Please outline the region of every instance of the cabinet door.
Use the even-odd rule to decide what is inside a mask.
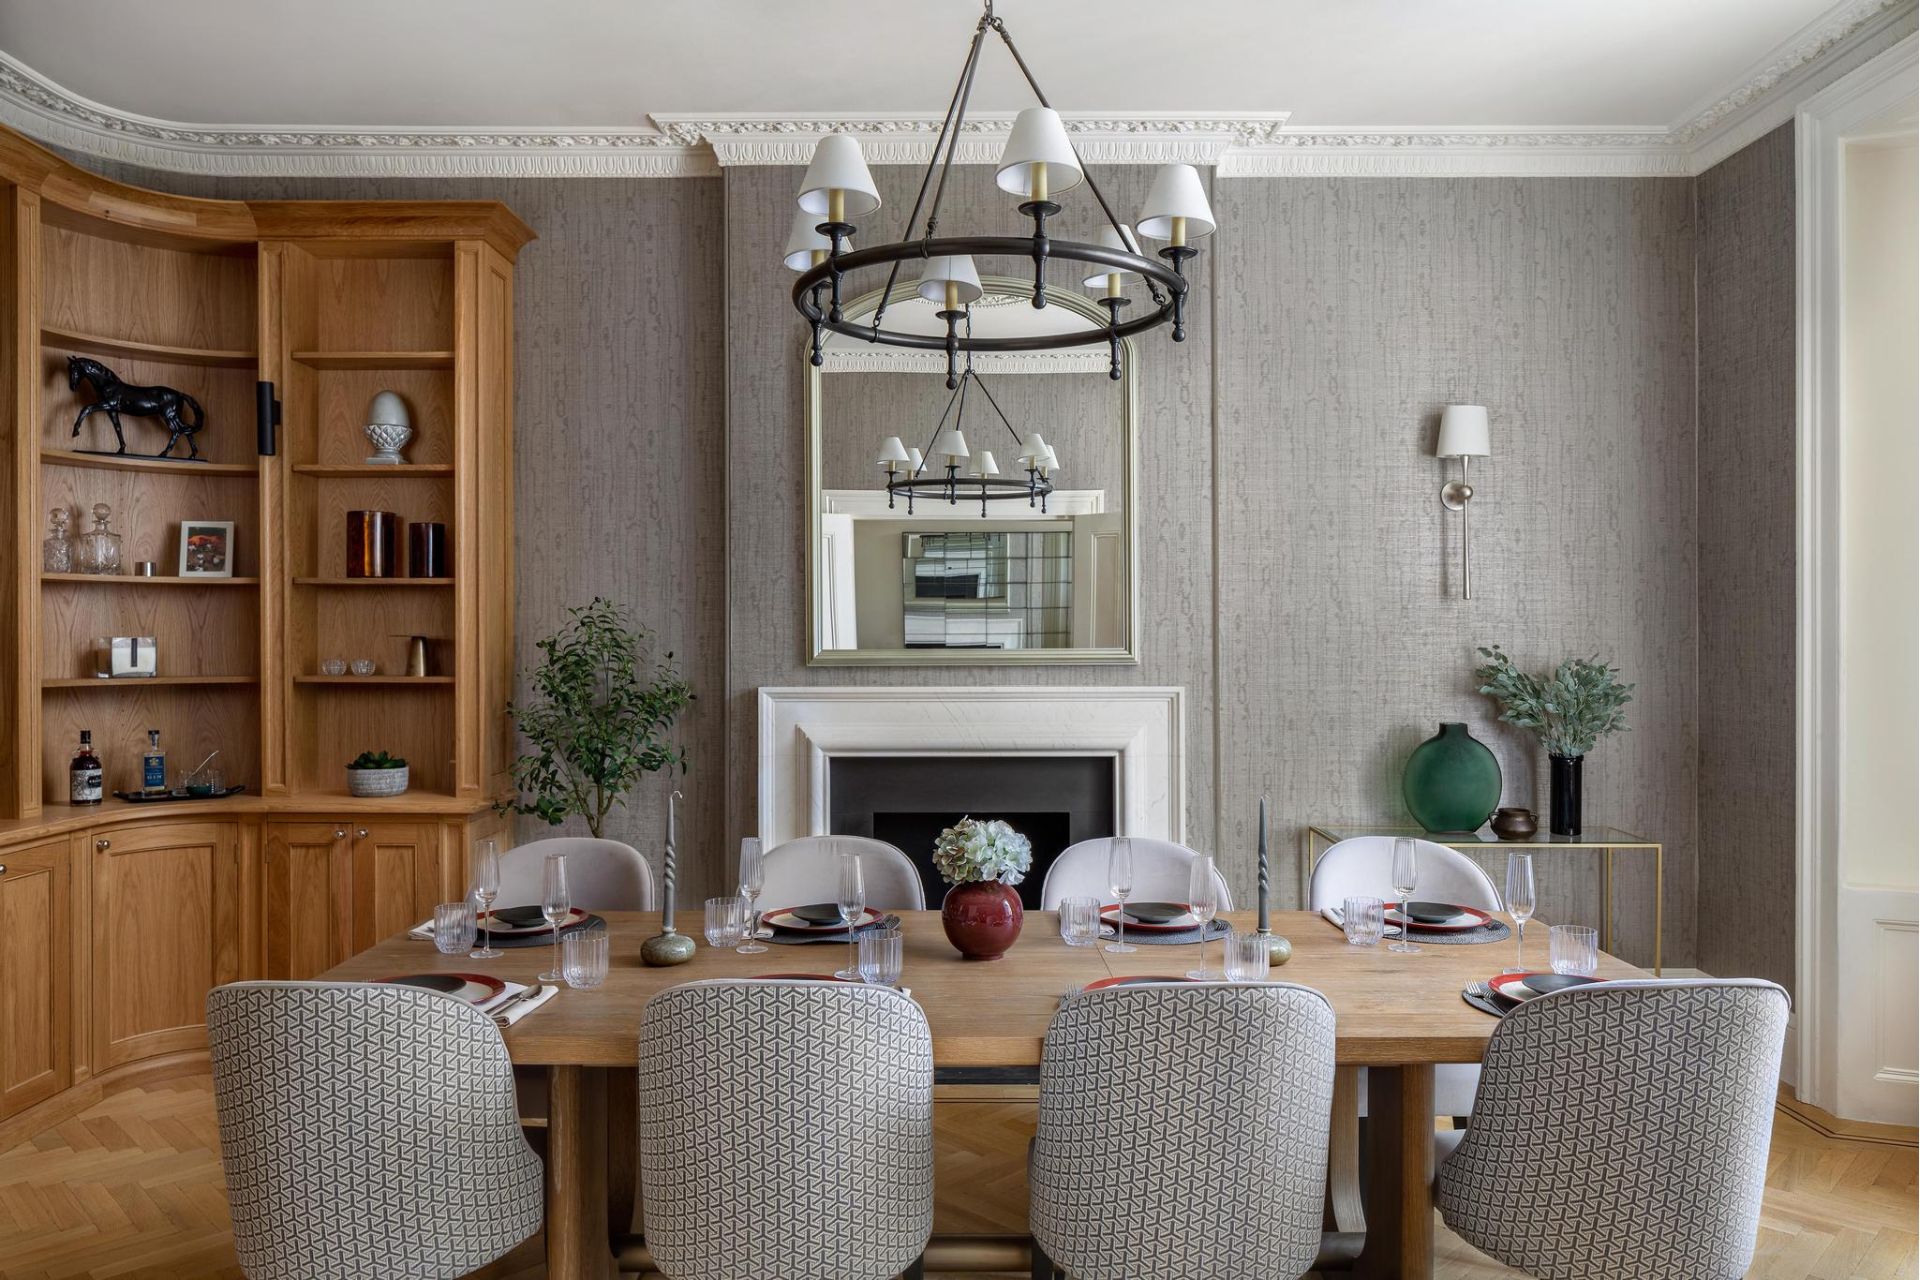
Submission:
[[[353,824],[351,951],[358,952],[430,918],[440,897],[442,844],[439,824],[386,821],[358,821]]]
[[[144,1058],[205,1047],[205,999],[210,988],[241,976],[241,942],[237,832],[232,823],[175,821],[105,829],[95,839],[93,890],[93,1037],[95,1072]]]
[[[314,978],[351,955],[351,918],[352,832],[344,823],[275,821],[267,823],[263,861],[261,913],[264,944],[264,977],[277,980],[305,980]]]
[[[68,841],[63,839],[0,852],[0,1117],[10,1116],[66,1088],[71,1080],[69,1021],[71,1015],[70,968],[69,866]]]

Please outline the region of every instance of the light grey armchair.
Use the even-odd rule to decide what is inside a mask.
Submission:
[[[879,1280],[917,1270],[931,1229],[933,1200],[932,1039],[924,1014],[911,999],[892,989],[827,981],[705,980],[669,988],[650,999],[643,1011],[638,1053],[640,1160],[645,1234],[656,1267],[674,1280],[835,1277],[839,1280]]]
[[[1509,1012],[1491,1038],[1469,1128],[1438,1174],[1437,1200],[1446,1224],[1474,1247],[1541,1280],[1735,1280],[1746,1273],[1754,1252],[1789,1000],[1781,986],[1760,980],[1643,980],[1600,983],[1541,996]]]
[[[1055,1015],[1047,1034],[1041,1071],[1038,1130],[1030,1157],[1031,1225],[1040,1251],[1034,1274],[1046,1275],[1049,1260],[1076,1280],[1206,1280],[1303,1275],[1312,1267],[1320,1246],[1335,1046],[1334,1013],[1321,993],[1294,984],[1208,984],[1118,986],[1076,996]]]
[[[543,1168],[518,1126],[508,1054],[496,1025],[476,1008],[439,993],[401,986],[314,982],[242,982],[215,988],[207,998],[208,1027],[221,1151],[240,1265],[252,1280],[310,1280],[315,1277],[457,1278],[504,1255],[540,1229],[543,1206]]]

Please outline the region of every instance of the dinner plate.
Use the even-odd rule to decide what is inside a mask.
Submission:
[[[536,905],[503,908],[482,914],[478,921],[494,936],[522,936],[548,933],[553,931]],[[584,922],[590,914],[585,908],[571,908],[561,925],[562,929],[570,928]]]
[[[847,927],[844,923],[837,921],[825,924],[811,923],[795,913],[802,908],[788,907],[769,911],[763,914],[762,923],[773,928],[789,932],[821,932],[828,933],[845,931]],[[869,907],[865,909],[856,927],[863,927],[878,922],[885,914],[878,909]]]
[[[503,994],[507,986],[502,980],[488,975],[461,973],[426,973],[394,976],[380,981],[388,984],[412,986],[451,994],[475,1006],[483,1005]]]
[[[1504,973],[1489,979],[1489,984],[1497,1001],[1511,1007],[1546,993],[1596,982],[1595,978],[1547,973]]]
[[[1110,976],[1087,984],[1082,990],[1091,991],[1114,987],[1171,983],[1186,983],[1194,980],[1183,976]]]
[[[803,980],[829,982],[852,982],[856,979],[843,978],[835,974],[789,972],[791,973],[775,973],[750,975],[751,980]]]
[[[1448,932],[1461,932],[1483,927],[1492,922],[1493,918],[1489,913],[1475,908],[1448,904],[1416,902],[1412,904],[1414,912],[1412,927],[1415,931]],[[1386,922],[1397,926],[1407,923],[1397,904],[1390,904],[1385,911]],[[1451,916],[1444,919],[1436,919],[1442,910],[1453,912]]]
[[[1156,904],[1178,908],[1180,913],[1164,920],[1153,922],[1140,919],[1132,915],[1132,905],[1129,904],[1125,924],[1128,931],[1153,932],[1174,932],[1198,927],[1199,922],[1190,912],[1189,904],[1182,903]],[[1104,924],[1117,926],[1121,908],[1119,904],[1107,904],[1102,907],[1100,915]]]

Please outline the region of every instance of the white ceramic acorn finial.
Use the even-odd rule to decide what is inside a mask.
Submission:
[[[405,461],[400,452],[413,436],[409,412],[402,398],[395,391],[383,390],[375,395],[369,407],[365,435],[378,451],[365,460],[369,465],[400,465]]]

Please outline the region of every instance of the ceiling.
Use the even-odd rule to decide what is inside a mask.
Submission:
[[[0,49],[71,92],[127,113],[200,124],[386,126],[644,127],[651,113],[940,112],[980,9],[975,0],[172,0],[0,0]],[[1690,120],[1750,77],[1768,54],[1838,7],[1832,0],[1081,0],[999,0],[997,7],[1054,104],[1082,112],[1292,112],[1292,126],[1465,127],[1661,127]],[[974,108],[1014,110],[1031,102],[998,42],[983,55]]]

